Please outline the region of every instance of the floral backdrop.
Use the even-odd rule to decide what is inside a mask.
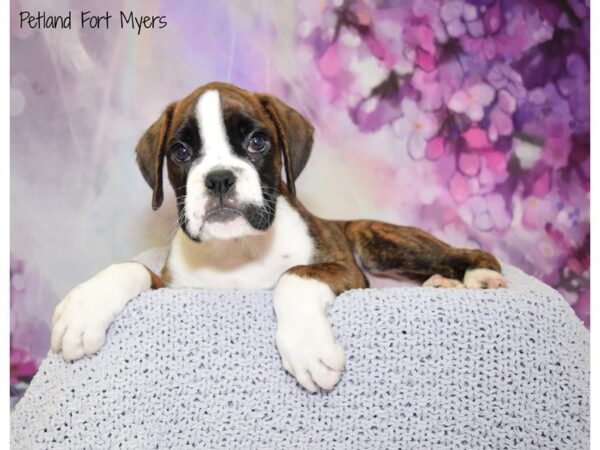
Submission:
[[[165,105],[199,85],[212,80],[230,81],[251,90],[272,92],[304,113],[318,129],[314,155],[300,181],[299,196],[315,213],[334,218],[369,217],[422,227],[454,245],[481,247],[536,276],[559,290],[581,319],[589,327],[589,181],[590,177],[589,0],[416,0],[315,0],[268,2],[151,1],[136,5],[135,14],[164,15],[169,25],[161,30],[66,30],[28,30],[19,28],[18,13],[23,10],[80,14],[81,2],[67,1],[11,1],[11,397],[18,400],[48,349],[52,308],[69,289],[109,263],[126,259],[146,248],[165,244],[175,225],[173,199],[156,213],[150,211],[150,194],[135,166],[133,152],[136,141]],[[113,0],[85,2],[86,9],[109,10],[116,18],[126,4]]]

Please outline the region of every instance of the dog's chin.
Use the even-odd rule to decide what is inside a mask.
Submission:
[[[187,226],[182,227],[184,232],[192,239],[196,241],[203,242],[214,240],[226,240],[263,234],[269,226],[265,226],[264,220],[257,223],[255,214],[248,214],[252,211],[242,211],[238,209],[230,208],[217,208],[210,212],[203,218],[201,227],[197,230],[192,230]]]
[[[265,232],[252,227],[243,215],[239,215],[231,219],[224,221],[207,221],[206,220],[199,234],[200,241],[206,241],[216,239],[222,240],[233,239],[248,236],[261,234]]]

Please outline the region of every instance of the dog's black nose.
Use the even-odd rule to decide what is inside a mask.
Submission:
[[[208,190],[213,193],[218,194],[224,194],[228,192],[235,183],[236,178],[233,172],[229,170],[217,170],[207,174],[205,180],[205,184]]]

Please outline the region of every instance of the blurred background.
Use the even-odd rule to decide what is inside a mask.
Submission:
[[[23,392],[49,348],[50,322],[54,306],[70,289],[109,264],[128,259],[143,250],[167,244],[176,226],[172,192],[158,212],[151,211],[151,192],[138,171],[133,155],[137,140],[167,105],[203,83],[215,80],[231,82],[250,90],[271,92],[306,115],[317,129],[314,153],[299,181],[299,197],[312,212],[330,218],[374,218],[423,228],[453,245],[482,248],[557,288],[589,327],[589,0],[425,0],[181,1],[11,1],[11,397],[14,403]],[[62,14],[72,11],[72,30],[31,30],[19,27],[19,12]],[[119,12],[165,16],[168,25],[162,29],[120,29]],[[110,30],[81,30],[78,21],[81,10],[113,14]]]

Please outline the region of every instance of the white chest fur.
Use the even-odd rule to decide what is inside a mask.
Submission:
[[[174,287],[193,287],[239,289],[268,289],[273,288],[282,274],[292,266],[310,264],[314,251],[314,243],[309,233],[307,225],[300,215],[287,201],[284,197],[279,197],[274,221],[271,227],[263,234],[227,240],[215,240],[199,243],[190,240],[180,228],[171,245],[171,249],[167,263],[171,277],[170,285]]]

